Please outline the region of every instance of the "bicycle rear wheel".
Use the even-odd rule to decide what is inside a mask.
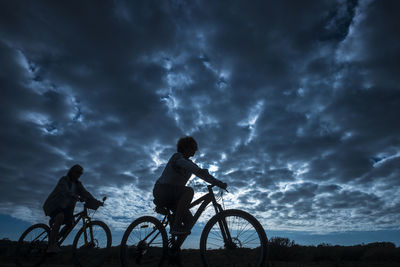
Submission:
[[[78,232],[75,237],[73,243],[73,259],[75,266],[80,267],[97,267],[101,265],[107,258],[109,254],[111,245],[111,234],[110,230],[107,225],[103,222],[99,221],[91,221],[86,227],[82,227]]]
[[[164,266],[166,263],[166,255],[168,247],[168,241],[165,229],[159,220],[150,216],[144,216],[137,219],[131,223],[125,232],[122,239],[120,249],[121,249],[120,254],[121,263],[123,267],[140,266]]]
[[[200,249],[202,260],[205,266],[263,266],[267,253],[267,238],[264,230],[260,223],[249,213],[239,210],[226,210],[211,218],[203,230],[200,241]]]
[[[50,233],[50,229],[47,225],[43,224],[36,224],[29,227],[21,236],[18,241],[16,249],[15,262],[17,266],[22,267],[35,267],[40,265],[44,260],[46,256],[46,252],[48,247],[48,238]]]

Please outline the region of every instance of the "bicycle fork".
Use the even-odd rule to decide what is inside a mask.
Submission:
[[[84,228],[83,232],[84,236],[84,240],[85,246],[89,246],[90,245],[94,246],[94,239],[92,226],[89,226],[90,220],[86,221],[85,220],[83,227]],[[88,227],[89,229],[89,235],[90,241],[88,241],[88,234],[86,230]]]
[[[225,246],[227,249],[231,249],[236,248],[236,246],[233,241],[225,218],[221,218],[223,219],[218,220],[218,224],[220,228],[221,232],[224,242]],[[216,203],[215,203],[214,207],[217,214],[221,213],[223,210],[220,204]]]

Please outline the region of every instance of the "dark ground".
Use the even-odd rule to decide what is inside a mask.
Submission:
[[[400,247],[396,248],[394,244],[385,242],[366,244],[354,246],[333,246],[325,244],[317,246],[300,246],[289,240],[284,238],[271,238],[269,245],[269,259],[264,266],[269,267],[371,267],[400,267]],[[15,266],[14,261],[15,248],[16,242],[3,239],[0,242],[0,267]],[[72,254],[70,248],[64,247],[63,252],[56,256],[48,257],[41,266],[44,267],[70,267],[74,266],[72,262]],[[201,260],[199,250],[182,250],[182,261],[184,266],[195,267],[203,266]],[[113,247],[109,258],[101,267],[115,267],[120,266],[119,257],[119,247]],[[246,266],[253,266],[255,265],[250,256],[245,265],[241,264],[236,267]],[[236,264],[223,262],[219,266],[233,267]]]

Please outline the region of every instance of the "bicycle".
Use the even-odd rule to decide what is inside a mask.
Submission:
[[[73,215],[74,219],[71,227],[64,225],[60,232],[56,243],[60,247],[67,237],[78,223],[82,219],[82,226],[75,236],[72,246],[72,252],[74,265],[78,267],[98,267],[104,262],[109,252],[111,245],[111,233],[109,228],[104,222],[90,219],[94,214],[88,215],[88,208],[93,209],[85,202],[83,210],[78,213]],[[31,226],[23,232],[17,243],[15,263],[20,267],[37,267],[44,261],[47,255],[48,241],[52,219],[49,222],[50,227],[44,223],[35,224]],[[83,198],[78,200],[84,202]],[[104,196],[103,202],[107,199]]]
[[[216,213],[206,224],[202,232],[200,239],[200,250],[202,262],[206,266],[220,266],[221,264],[228,264],[225,266],[248,266],[249,261],[255,261],[257,266],[261,267],[265,261],[267,253],[267,237],[263,228],[256,218],[244,211],[235,209],[230,209],[224,210],[215,197],[213,190],[213,185],[207,185],[208,193],[199,198],[191,203],[190,208],[194,207],[201,204],[195,213],[193,222],[191,228],[195,225],[200,216],[209,204],[212,203]],[[168,238],[166,228],[173,219],[173,214],[168,208],[159,206],[155,202],[156,206],[155,211],[165,216],[161,221],[151,216],[144,216],[137,219],[130,224],[124,234],[121,242],[120,259],[123,267],[132,266],[165,266],[170,263],[181,265],[180,260],[180,248],[183,243],[189,234],[181,235],[172,235]]]

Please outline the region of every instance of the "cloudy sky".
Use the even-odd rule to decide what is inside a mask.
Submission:
[[[133,219],[145,214],[153,216],[152,187],[182,136],[191,135],[199,142],[199,151],[192,160],[229,185],[229,193],[224,195],[224,207],[245,209],[262,222],[268,236],[284,236],[305,244],[355,244],[363,242],[390,241],[400,245],[400,66],[398,1],[220,1],[0,1],[0,234],[15,240],[30,223],[46,221],[41,206],[59,179],[76,162],[86,169],[80,181],[97,197],[108,196],[107,204],[94,216],[107,222],[119,243],[121,233]],[[196,197],[203,193],[205,182],[193,178],[189,183],[196,188]],[[195,232],[201,231],[201,223],[213,214],[210,208]]]

